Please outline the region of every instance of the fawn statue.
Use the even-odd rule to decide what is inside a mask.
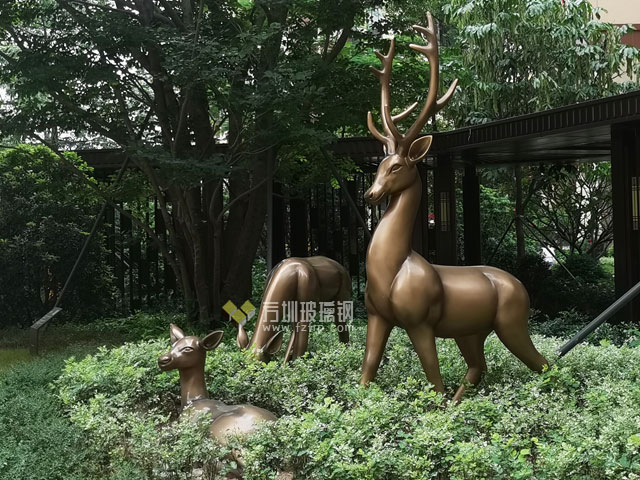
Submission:
[[[437,33],[433,18],[429,12],[426,26],[413,26],[424,38],[426,45],[409,45],[428,59],[430,68],[429,89],[425,103],[412,126],[403,135],[397,125],[415,109],[417,103],[395,116],[391,114],[390,95],[390,81],[395,45],[393,38],[387,55],[376,52],[382,63],[382,70],[373,69],[381,84],[381,112],[384,134],[377,130],[370,111],[366,122],[373,136],[385,145],[386,155],[379,165],[374,182],[365,194],[366,202],[377,205],[389,197],[389,204],[374,233],[368,248],[366,261],[367,279],[365,303],[369,315],[361,382],[366,385],[375,377],[391,330],[395,325],[406,330],[428,379],[438,392],[444,392],[435,344],[435,337],[454,338],[468,366],[465,380],[454,396],[454,401],[459,401],[465,390],[465,383],[477,384],[486,368],[483,343],[490,332],[494,331],[506,347],[532,370],[540,372],[548,362],[535,348],[528,333],[529,297],[523,285],[509,273],[489,266],[433,266],[411,248],[413,226],[423,191],[416,165],[426,157],[433,137],[419,135],[426,122],[447,104],[455,91],[457,79],[442,97],[437,99],[439,80],[439,57]]]
[[[262,422],[276,421],[276,415],[266,410],[249,404],[229,405],[222,402],[208,397],[204,376],[204,369],[206,352],[215,349],[221,341],[223,336],[223,331],[217,329],[201,339],[195,336],[185,336],[182,330],[172,323],[170,327],[171,348],[170,352],[159,357],[158,364],[163,371],[178,370],[180,375],[181,393],[181,404],[183,412],[205,412],[211,414],[211,424],[209,428],[211,437],[223,444],[227,442],[227,435],[242,435],[252,432]]]

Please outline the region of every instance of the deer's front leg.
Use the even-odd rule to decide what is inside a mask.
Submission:
[[[414,327],[407,331],[414,348],[418,355],[422,366],[430,383],[433,384],[437,392],[444,393],[444,387],[441,376],[435,342],[435,335],[433,330],[430,326],[424,325],[420,325]]]
[[[369,313],[368,318],[367,334],[366,339],[366,345],[362,370],[362,374],[360,383],[363,385],[368,385],[370,381],[374,379],[380,364],[382,357],[392,326],[377,314]]]

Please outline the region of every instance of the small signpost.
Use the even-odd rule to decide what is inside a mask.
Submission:
[[[56,306],[52,308],[49,312],[42,317],[33,324],[30,329],[30,353],[33,355],[39,355],[39,346],[40,332],[54,316],[58,314],[62,309],[62,308]]]

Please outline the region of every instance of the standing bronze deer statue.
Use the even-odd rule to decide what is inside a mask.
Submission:
[[[345,267],[332,259],[322,256],[314,256],[303,258],[294,257],[285,259],[273,268],[269,275],[253,336],[250,341],[242,324],[238,328],[237,343],[240,348],[249,348],[260,360],[267,360],[270,355],[278,351],[281,341],[273,337],[279,328],[279,324],[283,311],[283,302],[296,301],[300,307],[302,302],[346,301],[351,299],[351,279]],[[284,362],[298,358],[306,353],[311,325],[300,311],[296,319],[291,325],[291,335],[285,354]],[[349,339],[348,325],[335,316],[335,323],[341,343],[348,343]]]
[[[368,325],[361,383],[366,385],[375,377],[391,330],[395,325],[406,330],[428,379],[439,393],[444,391],[435,343],[435,337],[454,338],[468,366],[465,381],[473,385],[479,382],[485,369],[484,342],[490,332],[494,330],[505,346],[532,370],[541,372],[548,361],[535,349],[528,332],[529,297],[523,285],[509,273],[489,266],[469,266],[465,267],[432,265],[411,248],[413,227],[422,194],[422,186],[416,165],[426,157],[433,137],[419,135],[426,122],[449,102],[457,85],[456,79],[442,98],[437,99],[439,80],[439,58],[437,34],[432,15],[427,13],[427,27],[413,26],[427,44],[409,46],[428,58],[430,69],[429,89],[425,103],[414,124],[403,135],[395,124],[408,116],[415,108],[415,103],[399,115],[391,116],[390,81],[395,45],[393,38],[387,55],[376,52],[382,63],[382,70],[372,69],[379,79],[381,87],[381,112],[384,135],[377,130],[369,111],[367,123],[372,135],[385,144],[386,156],[380,164],[373,184],[364,195],[369,204],[379,204],[389,196],[389,204],[375,231],[367,252],[366,266],[368,278],[364,302],[368,312]],[[453,397],[458,402],[466,390],[464,381]]]

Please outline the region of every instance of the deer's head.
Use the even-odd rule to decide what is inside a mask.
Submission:
[[[427,13],[427,27],[413,25],[414,29],[425,39],[426,45],[411,44],[410,48],[424,55],[429,60],[430,72],[429,89],[425,103],[413,125],[402,135],[396,124],[408,117],[419,104],[415,103],[397,115],[391,115],[390,94],[390,82],[392,66],[395,53],[395,39],[391,39],[391,43],[387,56],[375,51],[382,64],[381,70],[371,67],[373,72],[379,79],[381,87],[381,112],[384,134],[379,131],[374,123],[372,114],[368,111],[367,124],[372,135],[383,143],[387,155],[379,165],[374,183],[365,194],[365,199],[368,203],[377,204],[381,202],[388,196],[392,196],[406,189],[415,181],[417,174],[416,165],[426,156],[431,145],[432,136],[419,137],[420,132],[430,117],[442,109],[450,100],[457,85],[457,79],[453,82],[443,97],[437,100],[439,77],[439,58],[437,34],[432,15]]]
[[[264,362],[268,361],[270,357],[279,351],[283,342],[283,331],[279,330],[272,336],[268,339],[264,345],[254,345],[253,350],[257,359]],[[238,332],[236,341],[237,345],[240,349],[248,349],[251,343],[247,333],[243,326],[239,324],[238,327]],[[260,328],[257,324],[255,328]]]
[[[222,330],[217,330],[210,333],[202,339],[196,336],[186,336],[180,328],[173,324],[170,325],[170,337],[172,346],[170,352],[158,358],[158,365],[163,371],[188,369],[196,367],[204,367],[206,352],[215,349],[221,341],[224,333]]]

